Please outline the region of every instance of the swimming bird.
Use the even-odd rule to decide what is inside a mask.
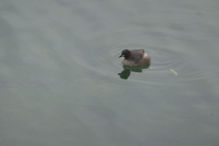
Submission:
[[[151,60],[149,55],[143,51],[145,50],[143,49],[139,49],[131,50],[125,49],[120,53],[122,54],[118,57],[124,57],[124,61],[123,59],[122,63],[124,66],[133,67],[145,66],[149,66],[150,64],[150,60]]]

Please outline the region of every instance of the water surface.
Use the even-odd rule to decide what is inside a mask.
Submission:
[[[192,0],[188,1],[172,0],[127,0],[113,0],[109,1],[89,0],[80,1],[76,0],[0,0],[0,90],[1,94],[0,103],[0,145],[5,146],[120,146],[207,146],[214,146],[219,145],[219,81],[218,50],[219,27],[219,2],[215,0]],[[151,57],[151,64],[149,68],[140,72],[132,72],[127,80],[121,79],[119,75],[123,68],[118,57],[122,49],[131,49],[133,48],[143,48]]]

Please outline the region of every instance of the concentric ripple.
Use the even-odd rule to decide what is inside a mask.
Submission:
[[[183,82],[184,81],[199,80],[203,78],[203,73],[193,66],[195,66],[190,60],[188,55],[181,52],[174,51],[167,48],[163,48],[154,46],[147,46],[139,42],[137,46],[136,43],[125,43],[126,41],[122,39],[119,40],[122,42],[118,42],[118,39],[127,35],[118,33],[114,37],[104,36],[100,37],[96,37],[96,39],[88,41],[89,47],[82,49],[76,49],[75,61],[79,64],[83,66],[87,69],[99,75],[116,80],[120,79],[118,75],[123,69],[121,62],[122,58],[118,58],[120,54],[123,49],[142,48],[151,56],[151,64],[149,68],[144,70],[140,73],[132,72],[127,81],[148,84],[157,84],[159,85]],[[117,42],[116,46],[112,42]],[[100,43],[93,43],[96,42],[102,42]]]

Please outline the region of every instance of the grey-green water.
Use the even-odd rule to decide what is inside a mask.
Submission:
[[[218,57],[219,51],[219,0],[213,0],[103,0],[0,0],[0,146],[7,146],[215,146],[219,145],[219,61]],[[151,66],[141,73],[132,72],[127,80],[121,79],[118,75],[123,69],[119,57],[121,50],[126,48],[143,48],[152,58]]]

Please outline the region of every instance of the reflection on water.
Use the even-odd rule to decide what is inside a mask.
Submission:
[[[119,73],[117,74],[119,75],[121,79],[128,79],[131,74],[131,72],[136,72],[140,73],[145,69],[149,68],[150,65],[146,65],[137,67],[132,67],[123,65],[123,70]]]

